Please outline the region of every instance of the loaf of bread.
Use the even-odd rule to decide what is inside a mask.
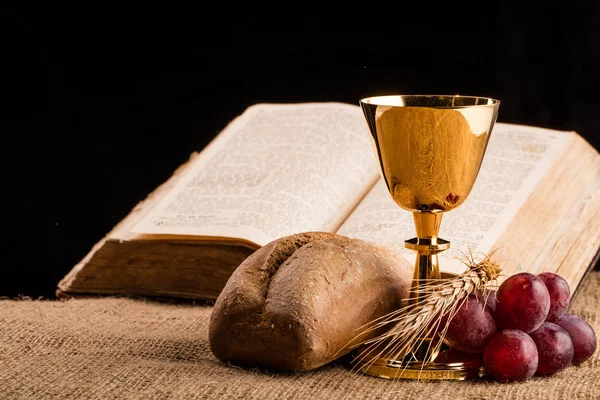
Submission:
[[[356,343],[380,333],[375,331],[357,338],[361,326],[398,308],[405,303],[412,278],[413,266],[395,253],[364,241],[324,232],[308,232],[281,238],[263,246],[238,266],[215,302],[209,325],[210,348],[218,359],[236,365],[268,368],[289,371],[306,371],[322,366],[349,352]]]

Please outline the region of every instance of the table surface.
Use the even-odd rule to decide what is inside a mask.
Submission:
[[[551,377],[535,377],[521,383],[499,383],[487,380],[463,382],[430,382],[394,381],[357,374],[344,365],[335,362],[315,370],[301,373],[284,373],[253,368],[244,369],[220,362],[210,352],[207,333],[211,307],[204,305],[165,304],[142,299],[100,298],[62,301],[18,300],[0,300],[0,392],[7,399],[103,399],[107,398],[148,399],[242,398],[247,399],[381,399],[385,398],[436,399],[598,399],[600,395],[600,351],[580,366],[572,366]],[[586,279],[570,311],[588,321],[596,331],[600,333],[600,271],[593,271]]]

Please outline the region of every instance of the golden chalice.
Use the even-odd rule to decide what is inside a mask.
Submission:
[[[381,173],[390,194],[397,205],[413,214],[417,237],[406,240],[404,246],[417,252],[413,280],[413,288],[441,279],[437,254],[449,248],[451,244],[438,236],[443,214],[461,205],[469,195],[478,175],[492,130],[497,118],[500,101],[484,97],[452,95],[389,95],[362,99],[360,103],[372,137],[372,142],[380,167]],[[460,380],[472,377],[480,366],[476,359],[436,359],[439,355],[431,351],[431,337],[422,337],[409,355],[399,359],[378,359],[365,364],[364,373],[390,378],[432,380]],[[420,302],[420,294],[411,293],[410,303]]]

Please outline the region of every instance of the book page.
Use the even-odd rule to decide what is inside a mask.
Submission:
[[[478,178],[469,196],[460,207],[444,214],[440,230],[440,237],[451,242],[451,248],[439,254],[440,270],[459,274],[465,270],[460,258],[469,252],[485,254],[491,251],[502,233],[508,226],[537,184],[574,137],[574,133],[518,125],[497,123],[493,130]],[[388,192],[384,182],[381,178],[356,209],[338,230],[339,234],[366,240],[394,249],[411,262],[416,256],[416,252],[404,248],[404,241],[416,235],[411,212],[397,206]]]
[[[183,175],[167,193],[133,227],[131,231],[146,234],[164,234],[243,238],[261,245],[280,237],[305,231],[333,231],[338,227],[378,178],[378,166],[373,155],[367,126],[359,106],[339,103],[306,103],[302,104],[260,104],[251,107],[226,127],[216,139],[194,159]]]

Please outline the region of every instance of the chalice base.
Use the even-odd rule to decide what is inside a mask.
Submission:
[[[437,358],[432,362],[425,362],[398,360],[382,357],[378,357],[375,359],[369,359],[361,356],[354,369],[364,374],[387,379],[407,380],[430,381],[456,381],[477,379],[484,376],[483,363],[479,354],[458,353],[448,349],[441,351]],[[359,349],[356,354],[361,354]]]

